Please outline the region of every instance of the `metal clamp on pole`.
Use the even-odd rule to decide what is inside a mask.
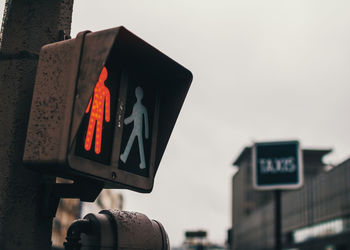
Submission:
[[[44,217],[46,216],[53,217],[55,216],[58,205],[61,198],[76,198],[86,202],[93,202],[97,197],[100,193],[103,188],[103,184],[99,182],[95,181],[87,180],[79,179],[81,180],[75,180],[74,183],[42,183],[42,201],[43,205],[41,207],[42,210],[41,213]]]
[[[94,182],[90,180],[77,180],[73,182],[75,183],[57,183],[53,185],[52,190],[52,194],[60,198],[78,198],[82,201],[89,202],[94,202],[97,197],[103,188],[103,183],[98,182]]]

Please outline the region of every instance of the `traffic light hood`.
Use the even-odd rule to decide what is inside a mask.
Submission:
[[[192,73],[123,27],[118,27],[96,32],[85,31],[78,34],[76,38],[55,43],[44,46],[40,53],[24,156],[24,162],[30,167],[48,173],[68,178],[93,178],[105,183],[105,187],[118,188],[124,187],[142,192],[150,192],[153,186],[153,180],[192,80]],[[131,158],[135,158],[137,142],[131,149],[130,157],[119,157],[126,145],[127,138],[132,137],[135,129],[131,131],[132,125],[127,125],[125,118],[131,114],[132,106],[136,106],[135,87],[143,88],[143,97],[142,104],[148,112],[150,139],[137,137],[141,159],[143,149],[147,169],[140,169],[142,165],[134,167]],[[103,145],[109,153],[91,156],[95,152],[79,153],[79,140],[87,140],[87,126],[95,126],[98,131],[100,121],[103,131],[111,127],[109,132],[103,132],[110,142],[109,146]],[[112,122],[99,120],[91,122],[92,112],[86,107],[94,108],[99,96],[95,94],[97,85],[101,72],[105,66],[109,72],[102,98],[102,116],[110,113]],[[97,139],[99,135],[96,131],[93,138],[95,146],[99,143]],[[140,132],[145,132],[147,127],[145,119],[143,130]],[[136,125],[137,118],[134,122],[134,129]],[[147,114],[142,115],[146,120]]]

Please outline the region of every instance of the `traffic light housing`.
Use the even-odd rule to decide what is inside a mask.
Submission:
[[[126,188],[141,192],[150,192],[153,187],[153,181],[168,141],[192,80],[192,73],[123,27],[95,32],[84,31],[78,34],[76,38],[46,45],[41,49],[37,71],[23,160],[27,167],[53,175],[71,179],[93,179],[104,184],[104,188]]]
[[[116,250],[123,249],[142,249],[165,250],[170,250],[169,238],[162,224],[155,220],[151,220],[145,215],[137,212],[133,212],[114,210],[103,210],[96,214],[89,213],[82,219],[74,221],[70,226],[67,232],[67,240],[64,244],[66,249],[92,249],[96,250],[99,249],[103,250],[112,249]]]

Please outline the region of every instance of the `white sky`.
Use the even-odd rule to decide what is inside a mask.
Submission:
[[[208,229],[210,240],[221,243],[226,239],[226,230],[231,226],[231,177],[234,171],[231,164],[242,148],[254,140],[299,139],[304,147],[332,148],[336,151],[326,160],[336,163],[350,156],[349,114],[350,50],[350,1],[260,1],[247,1],[161,0],[97,1],[75,0],[72,35],[87,28],[93,31],[122,25],[165,53],[193,72],[194,80],[157,174],[154,191],[149,195],[124,191],[125,209],[139,211],[163,223],[174,246],[182,243],[186,229]]]
[[[254,141],[292,139],[299,139],[303,147],[333,148],[334,152],[326,158],[327,162],[338,163],[350,156],[349,112],[350,104],[350,0],[295,0],[291,1],[277,0],[210,0],[123,0],[75,0],[72,27],[72,36],[83,30],[95,31],[122,25],[190,70],[194,76],[193,82],[156,177],[154,191],[147,195],[124,190],[125,209],[141,212],[161,222],[168,233],[173,246],[181,244],[184,238],[184,231],[190,229],[208,229],[210,241],[223,243],[226,237],[226,230],[231,226],[231,178],[234,170],[231,164],[244,147]]]

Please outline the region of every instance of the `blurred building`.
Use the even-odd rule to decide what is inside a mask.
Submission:
[[[203,250],[209,243],[207,239],[207,232],[202,230],[198,231],[187,231],[185,232],[185,236],[184,249],[190,249],[199,250]]]
[[[105,209],[115,209],[122,210],[123,208],[123,198],[122,194],[115,190],[109,189],[104,189],[98,197],[95,202],[91,203],[92,202],[80,202],[82,203],[81,212],[82,216],[84,216],[89,213],[97,213]]]
[[[197,230],[199,231],[186,231],[185,234],[185,238],[184,242],[181,247],[172,247],[171,250],[225,250],[228,249],[224,246],[219,245],[211,243],[208,239],[207,236],[207,231],[201,230]]]
[[[300,189],[293,191],[282,191],[282,239],[284,249],[316,250],[341,250],[350,249],[350,243],[348,239],[350,232],[350,159],[333,168],[328,168],[322,161],[323,156],[331,152],[331,150],[303,149],[304,171],[304,186]],[[251,147],[246,147],[232,164],[238,167],[238,172],[233,176],[232,187],[232,226],[231,249],[240,250],[265,250],[274,248],[274,214],[273,191],[257,191],[253,189],[252,182]]]
[[[84,216],[89,213],[97,213],[104,209],[117,209],[122,210],[123,206],[123,198],[122,194],[114,190],[104,189],[93,203],[87,202],[82,202],[78,199],[61,199],[58,207],[56,215],[53,221],[52,236],[52,243],[53,249],[64,249],[63,244],[65,242],[66,234],[68,228],[73,221]],[[60,180],[61,183],[65,181]]]
[[[79,200],[77,199],[61,199],[57,210],[56,215],[53,221],[52,234],[52,244],[55,249],[63,249],[63,242],[65,241],[66,235],[67,230],[71,223],[78,218],[80,218],[81,205]]]

